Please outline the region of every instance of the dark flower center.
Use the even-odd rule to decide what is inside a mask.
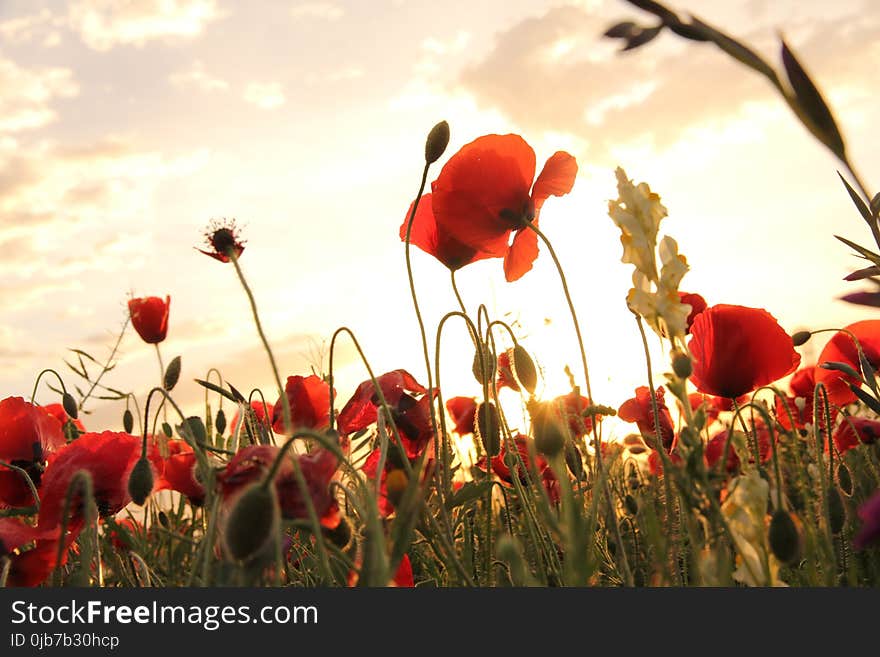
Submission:
[[[219,253],[225,255],[229,255],[234,251],[236,243],[234,234],[232,230],[226,227],[217,229],[211,236],[210,239],[211,246]]]

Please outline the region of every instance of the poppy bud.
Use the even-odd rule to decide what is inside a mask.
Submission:
[[[829,488],[827,498],[829,517],[829,527],[832,533],[836,535],[843,529],[846,519],[846,511],[840,493],[837,488]]]
[[[427,137],[425,147],[425,159],[427,164],[431,164],[437,161],[443,154],[447,148],[450,137],[450,129],[447,121],[441,121],[432,128]]]
[[[73,419],[77,419],[78,413],[77,405],[75,400],[71,394],[64,392],[62,396],[62,405],[65,411],[69,417]]]
[[[624,506],[627,512],[631,516],[637,515],[639,508],[637,500],[631,494],[627,494],[624,499]]]
[[[147,458],[142,456],[135,464],[129,476],[128,483],[128,492],[135,504],[142,506],[152,491],[154,480],[151,464]]]
[[[408,486],[408,478],[403,469],[394,469],[387,473],[385,482],[386,488],[386,497],[393,506],[397,508],[402,500]]]
[[[677,351],[672,358],[672,368],[674,373],[681,379],[686,379],[690,377],[693,372],[692,362],[689,356],[683,352]]]
[[[171,438],[173,434],[171,426],[166,422],[162,422],[162,431],[164,435],[168,438]]]
[[[770,547],[774,555],[782,562],[790,565],[795,563],[799,560],[801,551],[801,536],[794,518],[791,514],[782,509],[778,509],[773,515],[769,526],[768,535]]]
[[[844,463],[842,463],[837,466],[837,479],[840,490],[846,497],[851,497],[853,493],[853,483],[849,467]]]
[[[126,409],[123,415],[123,427],[125,432],[130,434],[133,430],[133,415],[129,409]]]
[[[533,427],[535,446],[538,452],[549,456],[553,456],[562,450],[566,442],[566,429],[559,421],[552,405],[538,402],[531,402],[527,406],[531,418]]]
[[[244,561],[256,554],[268,541],[275,527],[278,513],[274,487],[257,484],[247,489],[238,499],[227,518],[225,540],[228,551],[235,560]]]
[[[483,403],[478,406],[476,428],[477,436],[480,440],[486,452],[489,456],[496,456],[500,450],[500,424],[498,412],[494,405],[491,402]]]
[[[179,380],[181,369],[181,356],[176,356],[169,364],[164,374],[163,385],[166,391],[171,391]]]
[[[566,443],[565,452],[565,458],[568,469],[576,478],[581,478],[584,474],[584,469],[581,454],[574,442],[572,441]]]
[[[167,530],[170,526],[170,522],[167,515],[164,511],[160,511],[157,515],[158,520],[161,526]]]
[[[812,333],[809,331],[798,331],[792,335],[792,341],[794,346],[796,347],[804,345],[811,337]]]
[[[534,362],[526,350],[518,344],[511,350],[510,361],[513,367],[515,375],[520,385],[531,394],[534,393],[537,383],[537,371]]]
[[[225,414],[222,408],[218,410],[216,415],[215,424],[216,429],[219,434],[223,434],[227,425]]]
[[[496,363],[494,358],[485,345],[481,344],[479,348],[475,351],[472,367],[473,374],[478,383],[483,384],[488,382],[491,383],[495,373]],[[482,362],[481,359],[481,350],[482,352]],[[485,379],[484,376],[484,367],[485,369]]]

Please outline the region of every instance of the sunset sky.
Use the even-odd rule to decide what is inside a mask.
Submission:
[[[581,168],[573,193],[546,204],[541,225],[556,246],[581,316],[597,402],[617,407],[645,378],[639,336],[625,304],[632,268],[621,263],[620,235],[607,214],[607,199],[616,198],[614,167],[658,192],[670,213],[660,232],[674,236],[692,268],[681,285],[710,301],[767,308],[787,330],[840,326],[877,313],[836,299],[862,286],[840,280],[860,264],[832,233],[870,246],[870,235],[836,176],[837,163],[801,126],[768,84],[715,49],[664,34],[648,46],[623,55],[601,32],[620,19],[654,20],[621,0],[436,2],[403,0],[330,2],[198,0],[0,0],[0,397],[30,394],[35,374],[45,367],[57,367],[69,384],[82,383],[62,364],[72,346],[106,358],[126,317],[128,297],[171,294],[171,318],[163,357],[184,356],[180,400],[191,408],[204,392],[191,382],[213,366],[242,391],[260,385],[275,399],[267,362],[234,270],[195,251],[211,218],[236,217],[247,243],[241,261],[285,377],[319,368],[333,329],[346,324],[356,333],[376,372],[405,367],[424,382],[424,368],[398,231],[422,175],[424,136],[441,119],[452,127],[447,157],[481,134],[518,132],[535,148],[539,167],[558,148],[575,154]],[[880,66],[880,3],[870,1],[705,1],[672,4],[741,37],[778,65],[780,31],[830,99],[855,161],[869,186],[880,181],[879,106],[871,89]],[[566,362],[579,374],[576,343],[552,261],[543,253],[532,272],[515,284],[505,284],[500,261],[486,260],[461,270],[458,284],[470,309],[484,302],[493,315],[511,321],[546,373],[545,394],[564,392]],[[154,352],[129,329],[107,384],[142,395],[160,378]],[[444,266],[414,250],[415,274],[432,345],[438,318],[455,307]],[[476,394],[467,335],[456,323],[443,343],[444,394]],[[336,388],[344,401],[366,375],[345,343]],[[122,407],[91,403],[87,428],[118,424]],[[814,356],[824,339],[807,345],[806,360]],[[55,401],[45,387],[37,401]]]

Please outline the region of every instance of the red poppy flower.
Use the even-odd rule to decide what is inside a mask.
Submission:
[[[164,460],[163,474],[156,483],[156,490],[174,490],[184,495],[196,506],[200,506],[204,503],[205,489],[196,477],[196,456],[192,448],[183,440],[171,440],[167,442],[168,456]]]
[[[829,401],[840,406],[853,402],[858,398],[846,384],[860,385],[857,380],[839,371],[820,368],[815,373],[816,383],[823,383],[827,390]],[[864,320],[849,325],[844,328],[858,340],[868,361],[875,369],[880,368],[880,320]],[[856,346],[848,333],[838,332],[830,340],[820,354],[817,365],[829,362],[841,362],[849,365],[858,372],[861,368]]]
[[[538,252],[537,235],[526,227],[529,222],[537,224],[541,207],[550,195],[561,196],[571,191],[577,172],[577,163],[570,154],[559,151],[549,158],[534,184],[536,161],[533,149],[518,135],[493,135],[481,137],[466,145],[449,159],[432,185],[432,194],[424,206],[433,213],[433,222],[426,216],[421,219],[418,245],[453,269],[482,258],[503,256],[505,274],[508,281],[515,281],[530,270]],[[405,223],[401,234],[405,235]]]
[[[107,527],[111,543],[116,550],[120,552],[125,552],[134,548],[135,544],[135,537],[144,533],[144,528],[142,524],[136,520],[131,518],[123,518],[118,520],[109,521]]]
[[[491,459],[492,472],[507,484],[513,484],[513,479],[510,464],[515,463],[519,466],[515,456],[509,451],[507,441],[504,441],[502,451]],[[529,470],[533,469],[540,474],[549,466],[547,460],[539,454],[536,454],[536,458],[533,462],[529,453],[529,438],[522,434],[517,434],[514,438],[514,444],[523,464]],[[486,458],[484,454],[476,463],[477,467],[487,473]],[[518,473],[521,481],[526,482],[529,474],[520,469]]]
[[[459,241],[452,237],[447,233],[438,229],[432,206],[432,194],[426,194],[421,197],[410,233],[410,242],[428,254],[433,256],[451,270],[455,271],[468,264],[485,258],[496,257],[491,253],[481,251],[478,247],[470,246]],[[400,238],[405,242],[408,222],[413,208],[414,201],[410,206],[403,223],[400,228]]]
[[[663,461],[660,455],[656,450],[652,450],[648,457],[648,464],[650,473],[655,476],[661,476],[663,473]],[[675,466],[680,466],[683,462],[682,458],[676,451],[671,451],[669,458],[671,462]]]
[[[370,453],[362,466],[361,470],[370,482],[375,483],[378,474],[379,488],[377,495],[377,504],[381,515],[386,518],[394,512],[395,507],[388,495],[387,485],[387,478],[390,473],[396,470],[403,472],[404,464],[397,450],[389,449],[387,453],[382,473],[378,473],[378,468],[381,457],[381,451],[377,448]],[[429,478],[433,470],[433,460],[429,459],[424,469],[420,483],[424,484]],[[410,466],[416,460],[411,457]]]
[[[33,548],[21,552],[10,557],[10,568],[6,584],[11,587],[35,587],[40,585],[49,577],[56,567],[58,554],[59,538],[37,540]],[[63,549],[60,565],[65,565],[67,558],[67,549]],[[73,542],[74,536],[70,535],[66,540],[67,548]]]
[[[272,429],[271,422],[274,415],[274,404],[256,400],[251,402],[250,406],[258,422],[268,430]],[[241,419],[240,413],[237,409],[230,424],[230,435],[234,435],[239,431],[238,426]],[[245,427],[241,427],[241,433],[245,432]]]
[[[166,338],[170,305],[170,296],[166,296],[164,302],[160,297],[131,298],[128,303],[132,324],[139,335],[147,344],[156,344],[161,342]]]
[[[400,562],[392,582],[394,587],[415,587],[412,568],[410,560],[407,554],[404,554]]]
[[[689,393],[688,399],[693,413],[702,407],[706,415],[706,426],[710,425],[717,420],[721,411],[730,410],[731,401],[722,398],[704,395],[701,393]]]
[[[287,519],[308,519],[308,510],[297,480],[292,459],[297,459],[314,507],[322,525],[331,529],[338,525],[340,516],[337,502],[329,487],[338,467],[337,457],[330,451],[320,448],[306,454],[292,454],[288,451],[275,476],[275,485],[282,516]],[[230,460],[225,469],[218,474],[218,480],[224,500],[231,501],[236,495],[267,474],[279,452],[280,448],[270,445],[253,445],[242,449]]]
[[[866,418],[849,416],[844,418],[834,432],[832,437],[837,450],[842,454],[860,444],[874,444],[880,436],[880,421],[873,420]]]
[[[877,490],[858,510],[858,515],[862,522],[862,526],[859,532],[853,540],[853,545],[856,550],[861,550],[876,542],[880,541],[880,490]]]
[[[458,396],[448,399],[446,403],[446,407],[455,425],[453,430],[461,436],[463,436],[474,433],[475,427],[478,404],[475,398]]]
[[[128,479],[132,469],[142,454],[142,438],[124,433],[107,431],[100,433],[86,433],[51,456],[39,489],[41,504],[38,523],[40,527],[54,527],[61,524],[63,510],[68,488],[75,474],[82,469],[91,475],[95,500],[100,516],[112,515],[124,508],[131,500],[128,490]],[[162,461],[155,444],[148,444],[147,456],[156,474],[162,472]],[[78,494],[72,509],[69,524],[74,530],[81,513],[81,498]]]
[[[817,371],[815,365],[796,371],[789,384],[791,394],[784,399],[778,396],[775,399],[775,409],[777,421],[785,430],[804,429],[806,424],[812,424],[814,420],[814,390]],[[833,406],[830,410],[832,421],[836,418],[838,411]],[[820,418],[820,423],[824,428],[824,413]]]
[[[304,376],[292,376],[288,377],[285,388],[290,408],[291,420],[293,430],[302,429],[309,429],[320,430],[329,427],[329,419],[330,387],[323,379],[316,375]],[[280,397],[275,403],[273,409],[272,422],[273,430],[278,434],[284,433],[283,404]]]
[[[651,448],[656,450],[656,431],[649,387],[642,386],[635,389],[636,397],[625,401],[618,410],[618,417],[627,422],[635,422]],[[657,405],[662,445],[668,451],[672,448],[674,437],[674,427],[670,413],[664,401],[665,389],[661,386],[656,388],[655,395]]]
[[[587,397],[571,392],[555,398],[552,402],[560,418],[567,423],[571,434],[576,440],[592,432],[592,417],[586,410],[591,404],[591,400]],[[601,420],[601,416],[596,415],[597,422]]]
[[[693,357],[693,373],[691,380],[700,392],[729,398],[736,398],[792,373],[800,363],[801,357],[794,349],[791,338],[768,312],[762,309],[723,304],[710,307],[697,316],[691,328],[691,338],[688,345]]]
[[[78,419],[70,418],[64,409],[63,405],[59,403],[54,403],[40,407],[45,411],[58,420],[62,427],[69,421],[82,433],[85,433],[85,428],[82,422]]]
[[[496,361],[496,385],[499,390],[506,387],[516,392],[520,392],[521,388],[513,371],[513,367],[511,363],[511,351],[508,350],[498,354]]]
[[[711,468],[716,466],[721,458],[728,436],[728,431],[724,430],[714,435],[706,445],[704,453],[707,465]],[[758,451],[762,464],[772,459],[772,447],[769,430],[759,421],[752,430],[756,435],[758,442]],[[728,448],[725,464],[728,473],[733,473],[740,467],[740,461],[731,443]],[[749,462],[754,463],[751,444],[753,438],[749,438],[747,444],[749,452]]]
[[[0,460],[16,466],[26,471],[35,485],[39,487],[43,473],[43,466],[49,454],[63,447],[66,442],[60,422],[42,408],[29,403],[19,397],[10,397],[0,401]],[[16,471],[0,466],[0,506],[23,507],[33,504],[31,492],[24,478]]]
[[[430,418],[431,408],[436,391],[429,397],[427,390],[416,381],[413,376],[404,370],[400,369],[378,376],[377,382],[384,397],[391,410],[392,420],[397,428],[409,458],[416,458],[428,445],[434,436]],[[371,380],[367,380],[360,384],[352,397],[339,413],[338,422],[339,431],[344,434],[353,433],[369,426],[377,421],[380,402]]]
[[[686,333],[689,333],[695,318],[707,308],[707,304],[705,300],[701,295],[694,293],[678,292],[681,303],[691,305],[691,310],[687,318],[687,328]]]

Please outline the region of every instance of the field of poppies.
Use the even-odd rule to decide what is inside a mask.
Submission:
[[[109,360],[84,394],[53,369],[42,371],[35,384],[58,391],[58,403],[39,405],[21,395],[0,400],[0,586],[880,586],[880,330],[880,292],[855,292],[846,298],[865,307],[865,320],[827,331],[788,333],[767,309],[725,304],[709,306],[698,291],[681,288],[689,263],[661,225],[668,212],[656,190],[616,169],[618,198],[608,203],[607,216],[619,229],[623,266],[633,271],[626,302],[642,335],[646,358],[644,383],[611,407],[594,401],[579,319],[562,263],[540,227],[541,207],[550,196],[564,198],[574,187],[579,163],[563,150],[552,154],[539,170],[534,151],[519,134],[484,134],[448,156],[449,126],[441,121],[426,136],[423,180],[414,201],[401,203],[401,262],[409,277],[414,317],[410,327],[421,332],[426,376],[421,381],[404,369],[376,373],[363,357],[364,380],[353,392],[335,389],[334,351],[343,339],[364,356],[354,334],[344,327],[332,335],[327,372],[280,373],[243,268],[249,255],[234,221],[212,222],[202,252],[237,274],[276,380],[273,390],[249,389],[247,381],[226,382],[218,371],[195,381],[180,380],[181,357],[164,364],[160,347],[169,332],[170,296],[130,299],[128,326],[155,348],[165,379],[144,398],[116,390],[124,432],[106,431],[77,416],[94,390],[112,391]],[[553,260],[574,331],[571,392],[549,400],[536,395],[541,372],[513,328],[482,306],[468,309],[454,284],[457,271],[481,259],[501,259],[506,282],[526,277],[538,257]],[[663,30],[713,45],[772,82],[799,121],[839,160],[847,176],[840,179],[880,247],[880,196],[869,195],[850,160],[831,110],[793,52],[783,42],[779,71],[738,41],[696,18],[684,19],[656,1],[631,2],[651,16],[651,25],[619,22],[605,33],[629,50],[644,47]],[[411,264],[413,247],[445,264],[458,304],[435,326],[424,325]],[[458,396],[440,383],[439,335],[445,330],[467,331],[473,348],[471,372],[483,389],[479,397]],[[848,279],[880,285],[880,254],[841,237],[867,263]],[[186,415],[173,393],[184,385],[205,389],[205,413]],[[528,431],[512,431],[501,390],[516,393]],[[648,336],[668,352],[665,380],[653,380]],[[622,441],[603,439],[603,421],[612,415],[629,424],[630,432]],[[825,343],[816,363],[805,363],[798,349],[811,340]]]

